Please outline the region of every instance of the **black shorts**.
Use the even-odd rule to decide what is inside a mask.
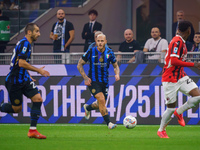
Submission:
[[[26,97],[31,98],[35,95],[39,93],[38,89],[35,85],[33,81],[29,82],[31,81],[26,81],[26,82],[19,84],[15,84],[7,82],[5,84],[9,94],[10,100],[12,105],[16,106],[20,106],[22,103],[22,99],[23,93]]]
[[[107,99],[108,91],[108,85],[100,82],[92,82],[90,87],[89,85],[88,87],[93,96],[95,97],[95,95],[101,92],[104,94],[105,98],[105,101]]]

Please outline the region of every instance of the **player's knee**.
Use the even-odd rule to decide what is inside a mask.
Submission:
[[[104,93],[99,93],[95,95],[95,97],[97,100],[99,104],[99,105],[104,104],[105,104],[105,98],[103,94]]]
[[[101,98],[98,99],[99,105],[105,105],[105,99],[101,97]]]
[[[43,99],[41,98],[39,98],[34,101],[35,102],[43,102]]]
[[[40,94],[36,95],[30,99],[34,102],[43,102],[43,100]]]
[[[22,108],[22,105],[18,106],[12,106],[13,109],[15,113],[17,113],[21,112]]]

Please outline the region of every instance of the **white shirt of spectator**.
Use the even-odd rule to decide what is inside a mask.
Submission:
[[[157,40],[156,41],[152,38],[151,38],[147,40],[144,46],[144,48],[148,49],[149,51],[157,46],[156,52],[162,52],[162,50],[167,50],[168,48],[168,44],[167,40],[162,38],[161,40],[159,39]],[[160,59],[160,55],[154,55],[152,56],[148,56],[148,59]],[[160,40],[159,44],[158,42],[159,40]],[[158,45],[156,44],[158,43]]]

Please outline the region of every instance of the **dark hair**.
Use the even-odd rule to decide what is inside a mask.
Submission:
[[[38,25],[34,23],[28,23],[25,28],[25,34],[27,34],[29,29],[31,31],[33,32],[35,28],[34,29],[35,24],[37,27]]]
[[[97,16],[98,16],[98,12],[94,9],[93,9],[89,11],[88,14],[89,15],[93,13],[94,14]]]
[[[200,34],[200,32],[196,32],[195,34]]]
[[[184,32],[190,27],[193,25],[188,21],[180,21],[178,27],[179,31]]]

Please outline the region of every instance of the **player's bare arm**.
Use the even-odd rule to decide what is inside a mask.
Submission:
[[[82,58],[80,58],[78,63],[77,68],[84,79],[85,81],[85,85],[90,86],[91,86],[91,80],[86,74],[84,70],[83,65],[87,64],[86,63]]]
[[[119,72],[120,73],[119,67],[116,61],[115,63],[113,63],[114,70],[115,74],[115,80],[118,81],[120,80]]]
[[[46,67],[44,66],[40,68],[37,68],[33,66],[26,62],[27,61],[23,59],[19,59],[19,67],[21,67],[31,71],[37,72],[42,75],[46,77],[51,75],[50,74],[48,71],[47,71],[42,68]]]

